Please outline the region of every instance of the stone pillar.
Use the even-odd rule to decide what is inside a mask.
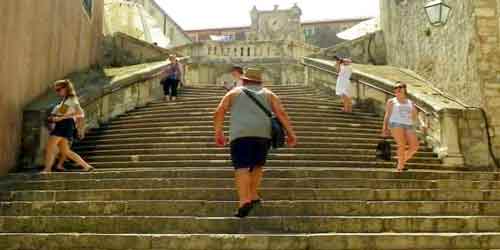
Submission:
[[[443,162],[445,164],[453,166],[464,166],[464,157],[460,148],[459,137],[459,132],[458,121],[459,115],[458,111],[454,110],[444,110],[439,113],[441,130],[441,153],[444,155]]]

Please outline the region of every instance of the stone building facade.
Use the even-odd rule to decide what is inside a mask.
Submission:
[[[174,47],[183,45],[191,43],[192,41],[191,39],[177,23],[176,21],[172,19],[164,9],[158,5],[158,3],[154,0],[128,0],[130,1],[134,1],[142,5],[145,9],[157,22],[162,28],[164,34],[170,41],[169,47]]]
[[[71,72],[84,70],[100,62],[101,51],[103,20],[103,0],[80,1],[0,1],[0,9],[3,13],[0,17],[1,28],[0,33],[0,88],[4,90],[0,95],[0,149],[0,173],[4,173],[16,164],[21,140],[23,107],[48,90],[53,81],[63,77]]]
[[[438,88],[446,94],[456,98],[467,105],[484,108],[488,115],[489,123],[496,154],[500,156],[500,20],[500,0],[483,0],[445,1],[452,7],[452,13],[446,25],[439,27],[434,27],[429,24],[424,9],[425,1],[393,0],[381,0],[381,24],[386,44],[388,63],[394,66],[411,69],[428,79]],[[469,147],[475,143],[472,141],[462,146]],[[483,120],[479,116],[478,120]]]
[[[359,17],[361,18],[343,19],[339,19],[316,21],[302,22],[302,27],[304,31],[306,42],[321,48],[325,48],[332,47],[340,43],[345,41],[337,36],[337,34],[350,28],[361,22],[365,21],[369,19],[368,17]]]
[[[105,0],[105,25],[104,29],[106,35],[112,35],[117,32],[121,32],[164,48],[168,48],[185,45],[191,43],[191,39],[173,19],[169,17],[167,13],[153,0]]]
[[[364,17],[348,19],[337,19],[300,22],[301,9],[296,5],[292,9],[284,10],[277,9],[268,11],[260,11],[255,8],[249,13],[253,17],[251,26],[229,27],[207,29],[189,30],[185,32],[191,37],[193,42],[199,42],[210,41],[212,36],[225,36],[230,40],[239,41],[254,40],[260,38],[260,40],[283,40],[285,33],[289,34],[293,33],[293,35],[286,35],[290,39],[298,41],[305,41],[310,44],[315,46],[324,48],[331,47],[343,41],[335,35],[359,23],[368,19]],[[275,37],[275,30],[280,30],[278,37]],[[263,26],[258,25],[262,21]]]

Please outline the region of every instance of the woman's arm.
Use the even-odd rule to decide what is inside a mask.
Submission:
[[[386,105],[384,119],[383,123],[382,134],[385,136],[387,136],[388,127],[389,119],[392,114],[392,112],[393,104],[391,100],[392,99],[388,100]]]
[[[282,124],[284,127],[287,133],[288,140],[288,144],[291,148],[292,147],[296,146],[297,142],[297,138],[294,130],[288,115],[287,114],[278,96],[272,92],[273,91],[268,90],[271,103],[272,110],[273,112]]]
[[[418,120],[418,110],[415,104],[412,104],[412,120],[414,124],[417,124]]]

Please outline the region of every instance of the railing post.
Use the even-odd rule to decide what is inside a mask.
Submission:
[[[454,110],[446,109],[439,112],[440,126],[441,148],[440,153],[443,157],[443,163],[448,165],[455,166],[463,166],[465,162],[464,157],[461,151],[459,141],[458,121],[459,115],[458,111]]]

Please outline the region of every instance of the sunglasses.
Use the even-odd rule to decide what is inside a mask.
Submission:
[[[394,90],[405,89],[405,87],[395,87]]]
[[[66,88],[64,87],[60,87],[55,89],[56,92],[60,92],[62,90]]]

